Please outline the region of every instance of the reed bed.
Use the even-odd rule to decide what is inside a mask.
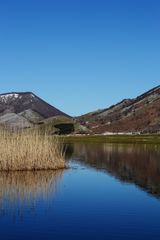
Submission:
[[[21,131],[19,130],[15,131],[11,131],[4,129],[0,129],[0,171],[8,171],[13,170],[11,171],[26,170],[54,170],[66,167],[65,166],[64,155],[63,147],[61,146],[57,137],[51,137],[46,134],[41,134],[37,131]]]

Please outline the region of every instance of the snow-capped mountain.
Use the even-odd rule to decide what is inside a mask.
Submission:
[[[0,115],[2,115],[6,112],[15,113],[17,114],[24,111],[29,109],[36,112],[42,116],[42,117],[46,118],[58,115],[68,116],[66,114],[54,107],[49,104],[31,92],[14,92],[12,93],[0,94]]]
[[[68,115],[56,108],[52,106],[31,92],[10,92],[12,93],[8,93],[0,94],[0,125],[1,123],[13,126],[30,127],[31,125],[40,121],[47,118],[59,115],[62,116],[68,116]]]

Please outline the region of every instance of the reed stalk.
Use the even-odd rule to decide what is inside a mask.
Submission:
[[[22,170],[53,170],[63,168],[65,167],[64,154],[63,148],[62,148],[57,137],[51,137],[46,134],[42,135],[37,131],[21,131],[19,130],[15,131],[11,131],[4,129],[0,129],[0,171],[8,171],[13,170],[11,171]]]

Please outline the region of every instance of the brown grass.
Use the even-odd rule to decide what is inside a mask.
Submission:
[[[37,131],[32,132],[30,131],[9,131],[4,129],[0,129],[0,171],[5,170],[7,171],[12,170],[16,171],[17,170],[53,170],[63,168],[65,167],[65,164],[63,150],[57,138],[55,137],[50,137],[46,134],[42,135]]]

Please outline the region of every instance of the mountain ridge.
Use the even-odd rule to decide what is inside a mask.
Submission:
[[[47,124],[52,125],[57,124],[57,120],[53,117],[58,117],[58,122],[65,128],[72,124],[73,125],[72,129],[80,129],[76,132],[82,132],[92,134],[126,133],[155,133],[160,132],[160,85],[159,85],[132,99],[127,98],[107,108],[97,110],[83,115],[75,118],[70,117],[69,115],[61,111],[45,101],[32,92],[29,91],[25,92],[19,92],[15,91],[0,94],[0,124],[5,124],[11,126],[24,128],[29,127],[35,126],[37,124]],[[43,120],[51,118],[51,121],[48,122]],[[79,122],[79,125],[76,125],[76,122]],[[60,115],[63,118],[59,118]],[[67,121],[65,117],[68,119]]]
[[[155,87],[133,99],[125,99],[116,104],[106,108],[80,116],[78,117],[79,121],[95,133],[102,134],[111,132],[115,133],[124,132],[124,133],[129,132],[138,132],[143,133],[160,131],[160,85]]]

